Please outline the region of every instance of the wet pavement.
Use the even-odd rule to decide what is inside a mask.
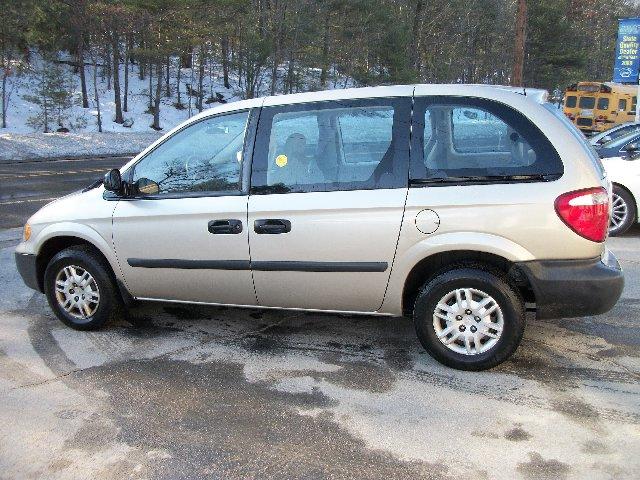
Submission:
[[[97,332],[73,332],[54,318],[43,296],[23,287],[13,264],[13,248],[21,234],[19,229],[0,230],[0,478],[95,479],[148,478],[363,478],[632,479],[640,477],[640,284],[640,227],[628,235],[608,242],[626,270],[626,284],[622,299],[610,313],[596,317],[543,321],[530,318],[522,344],[511,360],[488,372],[460,372],[439,365],[420,348],[409,319],[398,319],[150,304],[133,309],[128,319]]]

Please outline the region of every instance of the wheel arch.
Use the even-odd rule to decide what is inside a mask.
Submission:
[[[36,266],[38,285],[43,292],[44,273],[51,258],[59,252],[72,246],[85,246],[89,248],[101,257],[109,267],[112,278],[124,296],[127,288],[122,280],[115,254],[105,239],[95,230],[85,225],[66,224],[50,225],[41,231],[34,242],[34,250],[36,254]]]
[[[432,254],[417,262],[409,272],[404,281],[402,292],[402,310],[405,315],[412,313],[414,303],[420,287],[440,273],[453,267],[472,266],[479,267],[489,270],[496,270],[505,276],[510,284],[519,291],[527,302],[535,302],[535,296],[526,275],[516,266],[514,262],[502,256],[484,251],[472,250],[448,250]]]

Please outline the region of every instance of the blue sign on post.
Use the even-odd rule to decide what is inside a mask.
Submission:
[[[627,83],[638,84],[638,73],[640,66],[640,18],[628,18],[624,19],[620,19],[616,47],[613,81],[619,83]]]

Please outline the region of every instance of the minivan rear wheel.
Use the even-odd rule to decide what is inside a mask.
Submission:
[[[483,370],[491,368],[501,363],[511,356],[520,343],[525,327],[525,311],[524,302],[518,291],[512,287],[500,273],[473,267],[461,267],[444,272],[434,277],[422,287],[416,299],[413,316],[417,335],[421,343],[430,355],[440,362],[454,368],[464,370]]]
[[[111,274],[109,267],[103,258],[89,247],[83,246],[74,246],[61,251],[51,259],[45,271],[44,278],[44,289],[49,304],[54,313],[65,325],[78,330],[94,330],[103,326],[106,322],[119,316],[123,308],[122,300]]]

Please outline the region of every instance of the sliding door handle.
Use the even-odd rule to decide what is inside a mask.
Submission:
[[[213,220],[208,223],[208,231],[212,234],[237,234],[241,233],[243,229],[241,221],[236,219],[226,219],[222,220]]]
[[[284,219],[260,219],[254,221],[254,231],[258,234],[278,234],[287,233],[291,231],[291,221]]]

